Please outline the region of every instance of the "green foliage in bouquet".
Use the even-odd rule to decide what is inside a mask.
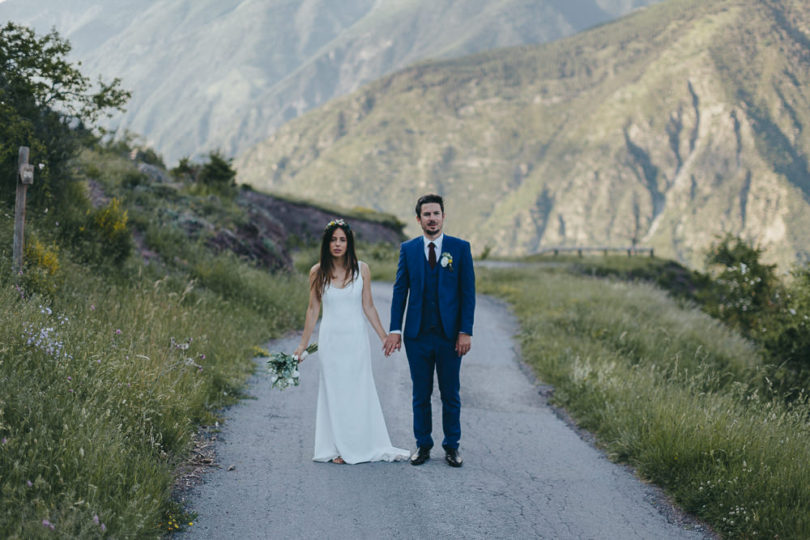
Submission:
[[[269,371],[271,375],[271,383],[272,387],[282,390],[290,386],[299,386],[299,381],[298,358],[292,355],[282,352],[277,352],[271,354],[267,362]],[[307,347],[302,355],[302,360],[308,355],[318,351],[318,344],[312,344]]]

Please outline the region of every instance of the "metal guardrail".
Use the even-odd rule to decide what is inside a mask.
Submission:
[[[640,254],[647,254],[652,258],[654,255],[654,248],[634,246],[626,247],[604,246],[558,246],[542,248],[535,254],[551,254],[555,256],[561,253],[571,253],[575,252],[581,257],[586,252],[601,252],[606,255],[610,252],[625,252],[629,256]]]

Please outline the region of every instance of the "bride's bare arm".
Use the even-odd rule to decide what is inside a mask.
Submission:
[[[369,266],[364,263],[360,263],[360,269],[363,279],[362,301],[364,314],[371,324],[374,330],[382,341],[385,341],[387,334],[384,330],[377,311],[374,305],[371,290],[371,280]]]
[[[309,276],[310,291],[308,307],[306,311],[304,328],[300,343],[294,354],[300,359],[301,355],[308,345],[320,312],[320,303],[312,286],[314,280],[319,266],[318,263],[311,268]]]

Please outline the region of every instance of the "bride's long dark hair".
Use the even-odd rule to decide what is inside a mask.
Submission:
[[[326,287],[330,282],[332,274],[335,267],[335,259],[332,255],[330,249],[330,244],[335,230],[339,228],[346,234],[347,240],[347,248],[345,254],[348,272],[343,287],[354,281],[359,272],[359,265],[355,250],[354,239],[353,233],[349,225],[343,219],[337,219],[329,222],[324,231],[322,238],[320,253],[320,265],[312,282],[311,286],[320,302]]]

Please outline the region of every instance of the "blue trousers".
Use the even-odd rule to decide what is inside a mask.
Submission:
[[[458,448],[461,434],[460,419],[460,373],[461,359],[455,351],[455,340],[448,340],[442,333],[433,331],[420,335],[416,338],[405,338],[404,343],[409,364],[413,390],[413,428],[417,446],[433,448],[431,397],[433,389],[434,368],[437,374],[442,404],[442,424],[444,435],[442,446],[446,448]]]

